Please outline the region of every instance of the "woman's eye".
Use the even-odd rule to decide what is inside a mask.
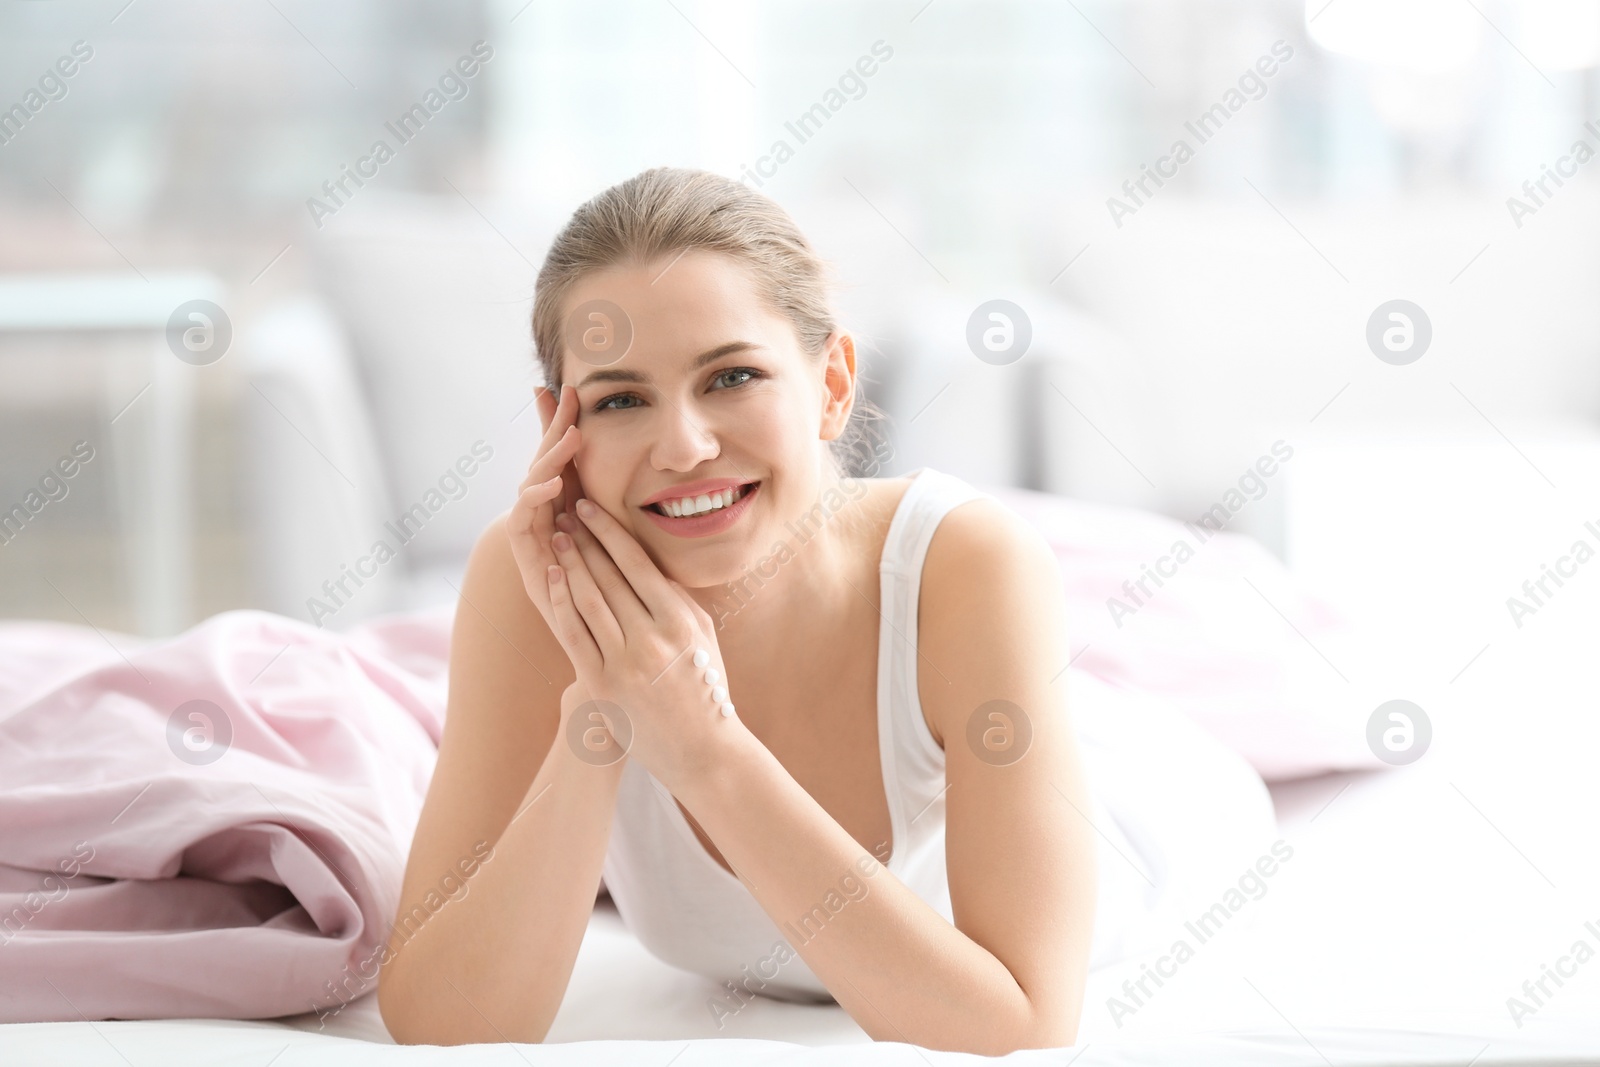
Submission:
[[[637,394],[627,393],[623,394],[614,394],[603,399],[596,404],[593,410],[597,412],[608,410],[624,410],[636,405],[630,403],[619,403],[617,402],[639,401]]]
[[[749,368],[734,368],[720,373],[713,378],[713,383],[722,383],[722,387],[729,388],[742,384],[759,376],[759,372]]]

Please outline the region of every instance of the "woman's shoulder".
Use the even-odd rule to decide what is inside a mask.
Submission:
[[[547,682],[558,679],[564,686],[572,677],[572,669],[563,649],[527,592],[506,525],[509,509],[492,518],[480,533],[471,552],[459,592],[455,631],[456,636],[467,636],[483,646],[477,650],[483,667],[501,672],[526,673]]]
[[[859,483],[867,487],[865,498],[874,517],[886,524],[897,511],[900,503],[914,480],[912,474],[899,476],[880,476],[856,479]]]
[[[920,495],[918,506],[932,506],[940,511],[929,552],[929,563],[936,556],[958,562],[973,554],[989,557],[1020,550],[1026,554],[1049,553],[1049,545],[1037,529],[998,499],[958,477],[930,468],[919,468],[905,476],[864,479],[871,486],[868,499],[877,499],[876,513],[889,519],[899,512],[914,484]]]
[[[935,583],[961,569],[978,567],[991,574],[993,566],[1018,559],[1027,567],[1054,560],[1054,552],[1037,528],[992,496],[958,478],[930,468],[921,468],[906,475],[857,479],[866,490],[859,495],[862,509],[881,539],[907,504],[940,509],[924,562],[924,589],[928,583],[928,571],[932,570]],[[920,497],[914,502],[907,499],[914,486]]]
[[[980,592],[986,587],[1029,588],[1044,584],[1059,591],[1059,567],[1053,548],[1039,530],[996,498],[981,491],[959,492],[967,484],[953,478],[949,490],[959,498],[941,515],[926,552],[923,568],[923,596],[939,596],[941,592]]]
[[[464,596],[478,595],[492,600],[505,607],[522,607],[517,597],[527,601],[518,566],[514,557],[506,524],[510,509],[491,518],[480,532],[469,555],[462,591]],[[529,600],[529,610],[534,607]]]

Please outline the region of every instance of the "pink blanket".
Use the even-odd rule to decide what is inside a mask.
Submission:
[[[188,1016],[258,1018],[337,1008],[374,984],[376,956],[393,919],[409,843],[433,766],[443,718],[450,608],[386,619],[341,636],[258,610],[225,612],[172,639],[156,642],[52,623],[0,624],[0,1022]]]
[[[1040,531],[1054,549],[1062,572],[1073,667],[1111,683],[1163,698],[1248,761],[1265,780],[1293,779],[1334,770],[1383,767],[1366,742],[1367,721],[1381,702],[1407,694],[1390,690],[1393,656],[1371,642],[1366,631],[1331,602],[1309,589],[1257,540],[1225,530],[1217,531],[1154,513],[1013,488],[987,490]]]
[[[261,1018],[337,1008],[375,985],[377,952],[389,936],[411,838],[431,775],[445,712],[447,653],[453,606],[384,618],[340,635],[260,611],[226,611],[175,637],[154,642],[55,623],[0,623],[0,1022],[155,1017]],[[993,490],[1046,534],[1061,560],[1077,670],[1164,698],[1272,778],[1374,763],[1361,734],[1369,709],[1307,645],[1331,647],[1339,619],[1296,587],[1286,570],[1255,543],[1229,534],[1212,537],[1166,584],[1114,611],[1107,603],[1185,533],[1181,525],[1159,516],[1012,490]]]

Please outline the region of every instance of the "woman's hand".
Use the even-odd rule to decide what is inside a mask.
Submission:
[[[558,403],[550,390],[540,386],[535,396],[545,433],[518,493],[518,499],[506,518],[507,533],[528,595],[539,610],[552,631],[556,628],[551,608],[545,569],[557,560],[550,546],[557,514],[567,510],[583,493],[573,461],[580,444],[581,432],[577,427],[578,400],[574,387],[565,384]]]
[[[574,665],[579,685],[595,700],[615,704],[626,717],[627,750],[669,789],[703,772],[713,759],[714,745],[733,721],[721,714],[721,704],[731,700],[712,618],[679,584],[666,578],[634,538],[605,511],[584,498],[574,505],[578,522],[567,516],[551,540],[558,561],[547,570],[548,594],[556,624],[553,631]],[[706,653],[702,664],[695,664],[697,649]]]

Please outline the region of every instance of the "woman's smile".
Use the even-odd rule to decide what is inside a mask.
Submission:
[[[725,480],[718,487],[695,483],[665,491],[640,509],[659,528],[675,536],[697,538],[719,534],[733,527],[750,508],[761,486],[762,482],[730,483]]]

